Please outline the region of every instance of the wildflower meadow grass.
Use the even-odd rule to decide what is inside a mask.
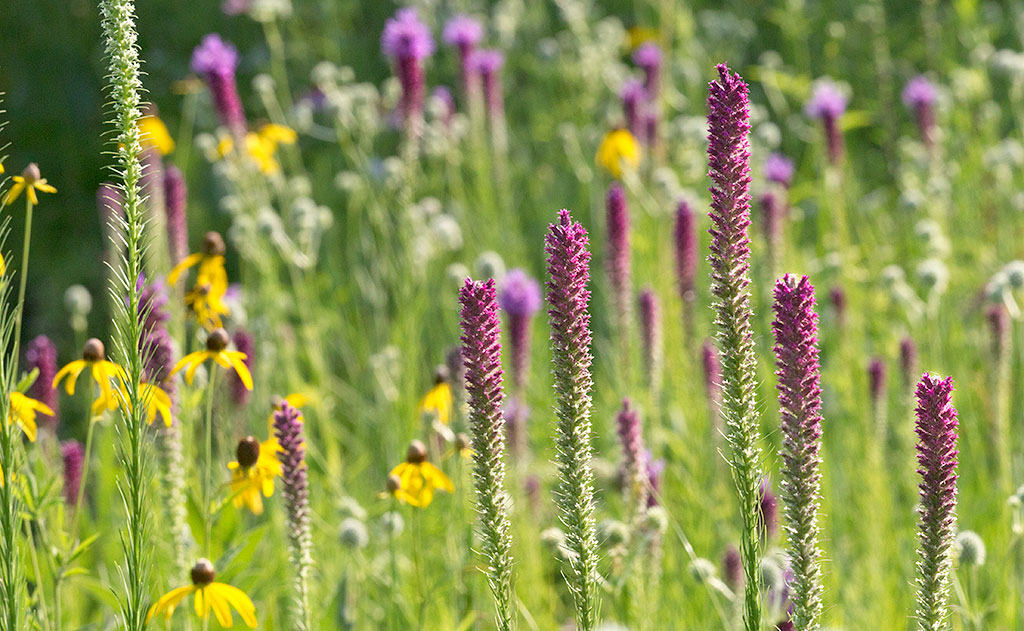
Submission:
[[[1024,631],[1024,5],[1019,2],[675,2],[601,0],[349,2],[302,0],[222,0],[200,3],[48,0],[11,6],[0,50],[0,533],[0,631],[184,629],[499,631],[716,629],[726,631]]]

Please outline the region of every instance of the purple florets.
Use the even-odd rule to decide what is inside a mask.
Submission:
[[[619,335],[627,335],[625,328],[629,323],[630,303],[629,297],[631,292],[630,283],[630,217],[625,192],[618,182],[613,182],[609,187],[606,198],[606,215],[608,239],[607,268],[610,283],[614,297]]]
[[[634,137],[642,137],[641,127],[646,96],[645,89],[642,82],[636,78],[630,77],[623,84],[619,91],[626,127]]]
[[[448,21],[443,29],[442,38],[445,44],[458,48],[462,54],[467,54],[482,41],[484,34],[483,26],[478,20],[464,14],[457,14]]]
[[[252,372],[254,360],[254,340],[253,336],[243,329],[237,329],[232,336],[232,339],[235,349],[245,354],[244,363]],[[243,406],[247,404],[251,396],[251,392],[242,382],[235,371],[230,371],[229,380],[233,402],[238,406]]]
[[[772,153],[766,159],[764,165],[764,172],[766,179],[787,188],[791,185],[794,172],[794,165],[792,160],[782,154]]]
[[[644,86],[648,99],[652,101],[656,100],[660,84],[660,75],[662,60],[662,52],[658,45],[652,42],[646,42],[638,47],[633,54],[633,62],[644,71],[645,79]]]
[[[504,64],[504,56],[502,52],[492,49],[481,49],[471,53],[466,62],[470,73],[479,77],[481,81],[488,110],[492,117],[501,114],[503,110],[503,100],[499,72]]]
[[[907,82],[902,92],[902,100],[905,106],[912,109],[924,106],[933,106],[937,98],[937,91],[934,85],[924,76],[919,75]]]
[[[64,478],[63,493],[66,504],[73,507],[76,503],[81,482],[84,462],[84,449],[81,443],[73,440],[61,443],[61,450]]]
[[[168,165],[164,173],[164,183],[166,227],[172,264],[177,264],[188,255],[188,241],[186,208],[187,198],[186,185],[183,174],[179,168],[173,165]]]
[[[213,74],[220,75],[234,75],[238,62],[238,52],[234,46],[226,42],[217,34],[209,34],[203,37],[201,44],[194,49],[191,59],[191,67],[194,73],[205,75]]]
[[[541,292],[539,282],[532,278],[521,269],[515,268],[507,273],[502,283],[497,299],[501,308],[511,315],[524,316],[531,316],[541,307]]]
[[[847,97],[841,92],[834,82],[828,79],[818,81],[805,107],[805,113],[809,116],[820,119],[837,118],[845,112],[848,101]]]
[[[305,441],[302,422],[300,418],[299,410],[285,401],[274,414],[273,429],[279,444],[278,456],[282,467],[281,479],[284,487],[283,492],[288,511],[289,535],[293,545],[293,554],[300,554],[304,547],[308,554],[309,536],[308,476],[305,458]]]
[[[886,365],[881,358],[873,357],[869,362],[868,368],[869,382],[869,390],[872,401],[877,404],[885,397],[887,369]]]
[[[52,387],[52,383],[57,371],[57,350],[52,341],[46,335],[40,335],[29,342],[25,354],[26,367],[29,371],[38,370],[37,378],[26,394],[51,408],[54,412],[53,416],[40,415],[44,423],[51,429],[55,428],[58,422],[58,403],[57,390]]]
[[[421,21],[415,8],[405,7],[397,10],[393,18],[386,20],[384,29],[381,36],[381,47],[384,54],[396,60],[407,59],[421,60],[433,54],[435,44],[428,27]]]
[[[677,206],[674,235],[675,249],[675,256],[680,295],[685,303],[692,303],[695,297],[695,281],[698,262],[697,253],[696,225],[697,217],[687,201],[680,201]]]

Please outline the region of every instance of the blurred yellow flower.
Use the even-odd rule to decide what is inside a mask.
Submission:
[[[189,269],[197,266],[197,276],[195,286],[185,294],[186,304],[201,325],[212,330],[222,326],[221,316],[228,315],[230,310],[222,300],[228,289],[228,282],[224,256],[226,249],[223,239],[219,233],[211,231],[206,234],[200,251],[187,256],[168,273],[167,280],[168,285],[175,285],[183,273]]]
[[[659,35],[657,30],[649,27],[639,26],[633,26],[627,30],[627,45],[630,50],[634,50],[644,43],[657,40]]]
[[[37,429],[36,416],[41,413],[46,416],[53,416],[54,412],[51,408],[39,401],[31,398],[19,392],[11,392],[10,397],[10,407],[8,415],[8,423],[16,423],[22,429],[29,440],[35,442],[37,435]]]
[[[262,173],[267,174],[273,174],[280,171],[280,166],[275,156],[280,144],[294,144],[297,140],[297,133],[287,126],[270,123],[262,125],[257,132],[248,132],[244,139],[245,153],[255,162]],[[234,148],[234,139],[230,136],[223,136],[219,142],[217,148],[217,155],[222,158],[230,154]]]
[[[222,299],[223,294],[219,295],[213,291],[209,285],[198,285],[185,293],[185,301],[189,311],[200,325],[209,330],[219,328],[223,326],[222,316],[228,315],[230,311]]]
[[[212,610],[221,627],[232,627],[234,622],[231,612],[232,607],[238,612],[247,626],[251,628],[257,628],[255,608],[251,600],[242,590],[224,583],[214,582],[215,572],[211,562],[201,558],[191,569],[190,576],[193,584],[174,589],[163,595],[148,611],[146,620],[147,624],[155,615],[163,614],[168,620],[182,600],[190,594],[194,594],[194,610],[201,619],[207,619]]]
[[[159,151],[161,155],[167,155],[174,151],[175,146],[175,142],[171,136],[165,124],[159,117],[154,114],[148,114],[139,118],[138,123],[138,127],[142,142],[154,147]]]
[[[183,369],[187,369],[185,375],[186,382],[191,384],[198,368],[209,359],[226,369],[234,369],[246,389],[252,390],[253,384],[251,373],[244,362],[246,354],[239,351],[228,351],[227,347],[230,341],[227,333],[221,327],[211,332],[207,337],[206,350],[196,351],[185,356],[172,368],[171,375],[175,374]]]
[[[172,425],[171,402],[170,396],[161,388],[153,384],[142,382],[139,389],[139,399],[144,401],[147,412],[146,423],[151,426],[158,414],[162,419],[164,424],[168,428]],[[126,409],[131,409],[128,385],[122,378],[118,386],[118,396],[120,401]]]
[[[627,129],[615,129],[605,135],[599,147],[595,157],[596,164],[604,168],[614,177],[621,177],[624,165],[631,169],[635,169],[639,165],[641,154],[640,147],[633,135]]]
[[[435,490],[442,490],[450,493],[454,491],[453,484],[444,472],[426,460],[426,449],[422,442],[414,440],[410,445],[407,453],[406,462],[400,464],[391,471],[388,480],[388,492],[398,500],[420,508],[425,508],[431,504]]]
[[[437,420],[446,425],[450,422],[453,403],[453,398],[450,384],[446,381],[442,380],[438,380],[434,387],[426,393],[417,406],[417,415],[421,417],[425,414],[431,414],[435,416]]]
[[[282,466],[277,456],[280,447],[276,438],[271,438],[261,443],[256,438],[249,436],[240,441],[236,450],[236,460],[228,463],[227,468],[233,472],[232,480],[230,484],[233,497],[233,505],[237,508],[245,506],[255,514],[260,515],[263,511],[262,497],[271,497],[274,489],[274,478],[282,474]]]
[[[12,204],[20,195],[24,190],[28,200],[33,206],[39,204],[36,191],[47,193],[56,193],[57,189],[51,185],[47,184],[47,180],[41,177],[41,173],[36,163],[30,163],[23,171],[21,175],[17,175],[12,177],[14,184],[4,197],[3,204],[5,206]]]
[[[65,388],[68,395],[74,396],[77,379],[86,368],[90,368],[92,376],[100,389],[100,395],[94,402],[92,406],[92,414],[97,415],[106,410],[115,410],[118,405],[118,399],[111,384],[113,379],[126,380],[126,375],[123,368],[105,359],[103,342],[95,338],[90,338],[83,347],[82,358],[71,362],[63,367],[54,377],[51,387],[55,389],[66,376]]]

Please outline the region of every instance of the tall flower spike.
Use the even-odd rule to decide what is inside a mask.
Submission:
[[[168,241],[172,265],[176,265],[189,254],[188,249],[187,217],[186,212],[187,189],[183,174],[179,168],[173,165],[169,165],[164,172],[164,185],[166,222]]]
[[[622,342],[622,347],[627,348],[631,313],[630,300],[631,292],[630,269],[631,258],[630,245],[630,217],[625,192],[619,182],[613,182],[609,187],[606,198],[607,246],[607,271],[612,292],[616,321],[617,334]]]
[[[497,298],[500,307],[507,314],[511,349],[512,383],[516,393],[521,395],[526,386],[529,370],[529,355],[530,327],[533,316],[541,306],[541,292],[539,283],[520,269],[512,269],[506,274]]]
[[[235,74],[238,62],[238,53],[236,48],[216,34],[208,34],[194,50],[191,59],[191,67],[194,72],[203,76],[207,82],[215,107],[222,122],[236,138],[244,138],[247,128],[245,117],[237,89]]]
[[[917,363],[917,347],[913,339],[909,336],[903,338],[900,343],[900,360],[901,378],[909,393],[909,387],[913,384],[913,375],[916,369]]]
[[[636,410],[632,408],[629,399],[624,399],[616,420],[617,431],[623,454],[623,470],[626,482],[626,498],[631,520],[635,525],[644,513],[647,506],[648,460],[644,447],[641,423]]]
[[[282,468],[281,478],[288,517],[288,530],[291,560],[295,573],[295,597],[294,625],[301,631],[308,631],[311,627],[311,615],[308,583],[313,564],[311,553],[310,511],[308,501],[308,477],[305,459],[305,442],[299,410],[283,400],[274,415],[274,432],[279,444],[279,457]]]
[[[395,71],[402,88],[402,96],[399,105],[400,112],[410,134],[416,137],[425,97],[425,83],[424,70],[422,61],[434,52],[434,42],[427,26],[421,21],[415,8],[405,7],[397,10],[394,17],[387,20],[381,36],[381,47],[385,55],[392,59],[395,66]]]
[[[946,619],[949,613],[948,600],[952,560],[950,550],[953,540],[956,520],[955,513],[957,497],[957,413],[951,402],[953,387],[952,377],[944,379],[930,374],[924,374],[917,386],[916,430],[919,441],[917,447],[918,472],[921,476],[919,514],[919,537],[916,617],[920,631],[940,631],[946,628]]]
[[[55,412],[52,416],[44,416],[45,423],[51,431],[55,431],[59,416],[57,391],[52,388],[52,383],[57,371],[57,353],[56,348],[52,341],[44,335],[40,335],[28,343],[25,354],[27,371],[38,370],[37,378],[26,394],[30,397],[39,401]]]
[[[70,440],[61,443],[61,451],[63,467],[63,494],[66,504],[70,507],[74,508],[77,501],[78,492],[81,482],[84,460],[84,447],[78,441]]]
[[[460,291],[462,356],[465,369],[465,382],[469,403],[469,425],[473,452],[473,471],[487,576],[496,607],[496,626],[501,631],[510,631],[514,624],[512,584],[512,542],[509,515],[509,496],[505,487],[504,434],[500,332],[497,300],[494,279],[478,283],[467,278]]]
[[[829,162],[834,165],[838,164],[842,159],[844,154],[844,140],[842,132],[839,126],[839,118],[845,112],[847,104],[847,98],[831,80],[827,78],[818,81],[810,98],[805,107],[805,111],[808,116],[821,119],[825,135]]]
[[[675,257],[679,293],[683,303],[683,323],[686,342],[692,344],[694,337],[693,309],[696,297],[695,282],[698,261],[697,257],[696,214],[686,200],[680,200],[677,206],[674,231]]]
[[[784,242],[782,234],[783,224],[783,205],[777,194],[770,190],[763,193],[758,200],[761,211],[763,224],[763,230],[766,241],[768,258],[768,265],[773,277],[782,257],[781,248]]]
[[[760,538],[758,530],[759,485],[763,476],[759,443],[759,421],[756,406],[755,381],[756,361],[754,352],[749,285],[749,240],[747,232],[750,222],[750,172],[748,88],[738,74],[731,73],[724,63],[717,66],[719,79],[709,84],[708,108],[709,138],[709,174],[712,180],[711,197],[712,242],[709,259],[712,270],[712,291],[716,316],[717,336],[722,366],[722,416],[726,425],[734,480],[740,498],[743,529],[740,546],[745,572],[744,626],[747,631],[760,631],[762,613],[760,594]]]
[[[545,245],[549,278],[546,285],[551,339],[554,385],[556,392],[556,439],[559,482],[556,499],[566,531],[566,546],[571,552],[565,574],[576,610],[576,623],[578,631],[593,631],[597,622],[598,598],[598,548],[594,512],[591,432],[592,342],[588,306],[591,293],[587,287],[590,279],[588,237],[583,226],[572,220],[569,210],[561,210],[557,223],[550,225]]]
[[[937,90],[927,77],[919,75],[911,79],[905,86],[901,96],[904,104],[913,114],[923,141],[927,149],[931,150],[934,145],[936,133],[935,106],[937,98]]]
[[[641,126],[643,121],[642,116],[646,98],[646,94],[642,82],[635,78],[627,78],[620,89],[619,96],[621,101],[625,126],[634,137],[640,137],[644,134]]]
[[[793,575],[791,583],[792,619],[796,628],[802,631],[820,630],[822,582],[820,536],[818,516],[821,494],[821,390],[814,289],[806,276],[799,278],[788,274],[777,281],[774,292],[775,320],[773,324],[782,436],[781,454],[781,491],[788,548],[787,552]]]
[[[650,287],[646,287],[640,293],[638,299],[638,306],[640,325],[642,357],[645,380],[650,390],[656,398],[661,389],[663,358],[661,311],[658,297]]]

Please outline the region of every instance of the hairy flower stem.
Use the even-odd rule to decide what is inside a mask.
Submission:
[[[496,625],[499,631],[510,631],[514,626],[512,583],[512,541],[509,514],[509,496],[505,487],[505,425],[502,413],[502,382],[500,332],[495,281],[475,282],[468,279],[460,291],[462,340],[462,355],[465,368],[465,383],[469,401],[469,425],[474,456],[473,476],[475,483],[487,578],[496,606]]]
[[[597,623],[599,603],[598,590],[598,546],[594,513],[591,431],[591,366],[592,362],[588,283],[590,279],[588,237],[583,226],[572,220],[569,211],[561,210],[558,223],[550,225],[545,247],[548,258],[547,300],[551,334],[553,372],[556,395],[556,440],[559,483],[556,499],[566,531],[566,546],[571,553],[565,575],[575,606],[577,631],[593,631]]]
[[[126,522],[121,534],[124,557],[121,573],[126,593],[119,604],[125,631],[142,631],[145,627],[149,594],[148,575],[151,550],[148,544],[148,507],[147,490],[149,482],[148,462],[144,451],[146,403],[139,392],[145,360],[138,344],[143,327],[138,279],[141,275],[145,252],[144,233],[145,224],[141,182],[142,177],[140,132],[138,126],[141,87],[134,0],[99,0],[109,65],[109,93],[117,134],[117,163],[115,170],[120,179],[124,215],[118,219],[119,234],[115,238],[125,244],[124,258],[110,289],[118,304],[115,319],[115,351],[126,374],[126,401],[120,407],[125,428],[120,455],[124,475],[118,486],[126,508]]]
[[[762,607],[760,596],[761,590],[759,512],[759,487],[763,478],[759,441],[760,437],[755,388],[756,360],[754,350],[749,284],[749,239],[747,232],[750,222],[749,113],[746,84],[722,63],[717,68],[720,80],[709,83],[709,169],[712,180],[712,241],[709,259],[712,269],[715,321],[722,366],[721,385],[722,400],[721,413],[726,425],[733,477],[739,496],[743,528],[740,545],[745,577],[744,624],[745,631],[761,631]]]
[[[212,365],[209,374],[206,401],[204,434],[205,432],[202,487],[203,515],[204,531],[203,548],[204,554],[208,559],[211,555],[212,512],[211,507],[211,473],[213,466],[212,444],[214,399],[216,392],[216,365]]]

